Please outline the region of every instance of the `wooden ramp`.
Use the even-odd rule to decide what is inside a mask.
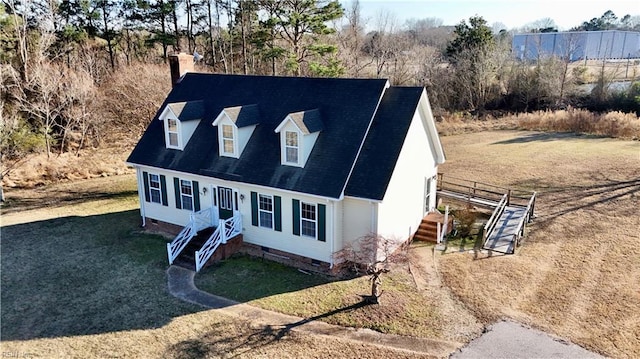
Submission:
[[[536,192],[529,192],[519,191],[484,183],[449,177],[445,179],[442,173],[438,173],[437,196],[451,199],[475,206],[493,209],[493,214],[484,227],[483,234],[483,249],[512,255],[519,244],[520,239],[524,234],[524,228],[533,216],[536,196]]]
[[[517,239],[519,238],[521,228],[520,227],[520,223],[526,215],[527,209],[523,207],[515,206],[506,206],[502,214],[498,219],[494,229],[489,233],[483,247],[484,249],[507,254],[514,253]]]

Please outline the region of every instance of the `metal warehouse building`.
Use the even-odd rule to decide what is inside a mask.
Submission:
[[[585,59],[621,59],[640,58],[640,32],[630,31],[608,30],[606,31],[588,31],[520,34],[514,35],[512,43],[512,51],[515,57],[521,60],[534,60],[540,57],[555,56],[573,61]]]

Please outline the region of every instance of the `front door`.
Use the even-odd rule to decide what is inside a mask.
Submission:
[[[219,211],[219,219],[227,219],[233,217],[234,203],[234,194],[232,189],[223,187],[218,187]]]

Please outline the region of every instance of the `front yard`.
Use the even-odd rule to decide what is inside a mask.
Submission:
[[[304,317],[314,317],[336,324],[366,327],[386,332],[463,342],[480,333],[482,326],[506,316],[560,336],[610,357],[640,357],[640,295],[637,284],[640,280],[640,212],[640,142],[580,136],[504,131],[442,137],[449,161],[440,170],[450,175],[501,185],[539,191],[535,222],[517,255],[475,260],[467,253],[431,253],[431,246],[414,245],[410,264],[401,265],[383,281],[383,306],[358,306],[361,296],[369,293],[367,277],[341,281],[304,273],[272,263],[238,257],[210,268],[195,276],[199,288],[261,307]],[[127,175],[21,190],[5,191],[9,201],[2,207],[1,246],[1,351],[43,357],[301,357],[418,357],[410,353],[293,332],[280,341],[272,333],[243,320],[181,302],[166,292],[166,238],[140,233],[134,177]],[[469,249],[469,242],[450,242],[450,247]]]

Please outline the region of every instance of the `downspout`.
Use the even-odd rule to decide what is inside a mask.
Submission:
[[[331,233],[330,248],[331,256],[330,261],[330,265],[329,269],[332,270],[334,266],[334,260],[333,256],[335,247],[335,241],[336,237],[335,232],[335,223],[336,219],[335,202],[333,201],[327,200],[330,204],[331,212]]]
[[[137,179],[137,183],[139,199],[140,207],[140,211],[142,219],[142,228],[146,227],[145,203],[143,196],[144,196],[144,192],[143,194],[144,188],[141,192],[140,188],[140,184],[143,183],[144,179],[142,177],[142,172],[140,168],[141,167],[136,166]]]

